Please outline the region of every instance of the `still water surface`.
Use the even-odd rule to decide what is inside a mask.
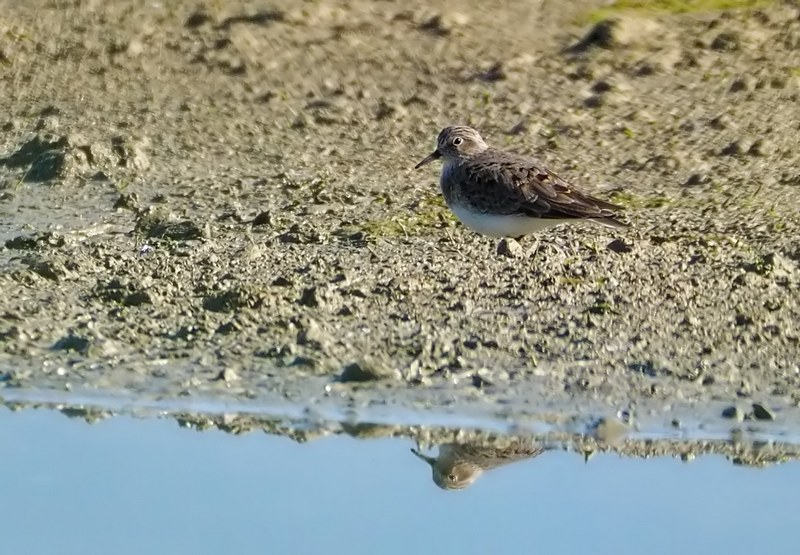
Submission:
[[[328,437],[301,444],[286,438],[257,433],[236,436],[216,430],[201,432],[179,427],[174,420],[117,417],[91,424],[49,410],[0,410],[0,553],[59,554],[374,553],[589,553],[636,554],[711,553],[740,554],[795,552],[800,514],[800,464],[792,462],[760,469],[735,466],[722,457],[707,456],[687,464],[671,458],[632,459],[601,453],[586,463],[580,455],[556,450],[488,472],[467,489],[447,492],[434,486],[429,468],[409,451],[415,444],[407,439],[360,440],[347,437]]]

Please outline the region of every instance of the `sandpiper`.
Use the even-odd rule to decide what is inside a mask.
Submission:
[[[527,440],[513,440],[504,445],[474,444],[447,444],[439,445],[439,452],[437,458],[425,455],[415,449],[410,449],[416,456],[430,465],[432,469],[432,477],[435,484],[439,487],[446,490],[463,489],[470,486],[481,476],[484,471],[522,460],[536,457],[544,452],[546,448]]]
[[[624,228],[628,226],[616,218],[622,207],[596,198],[581,192],[535,159],[489,147],[475,129],[465,126],[451,126],[443,129],[438,136],[436,150],[416,165],[417,169],[439,158],[445,159],[439,183],[448,207],[467,228],[486,236],[519,238],[554,225],[581,220],[588,220],[611,228]]]

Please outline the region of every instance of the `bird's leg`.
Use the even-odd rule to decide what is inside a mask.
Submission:
[[[437,242],[436,249],[442,252],[450,252],[461,253],[460,244],[456,240],[451,229],[445,229],[444,237],[440,238]]]

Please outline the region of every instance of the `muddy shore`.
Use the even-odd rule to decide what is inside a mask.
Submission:
[[[198,4],[128,2],[0,3],[0,389],[123,391],[153,396],[259,400],[276,396],[312,405],[319,399],[344,407],[425,405],[504,416],[536,412],[545,398],[548,411],[579,412],[588,405],[617,410],[636,405],[663,412],[725,406],[762,405],[778,420],[800,405],[800,9],[796,2],[766,2],[758,10],[647,13],[605,9],[592,2],[483,2],[294,2]],[[565,177],[626,207],[630,231],[576,225],[545,231],[535,255],[528,252],[533,239],[498,254],[496,241],[475,235],[456,223],[437,193],[438,168],[410,169],[432,150],[439,128],[452,123],[473,124],[491,144],[538,156]]]

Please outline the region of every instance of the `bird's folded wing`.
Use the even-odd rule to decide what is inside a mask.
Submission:
[[[558,219],[585,218],[602,218],[612,216],[623,208],[582,193],[574,188],[566,181],[544,166],[522,157],[509,156],[506,152],[499,156],[495,153],[492,160],[484,164],[475,164],[471,166],[463,182],[463,193],[468,196],[481,197],[486,201],[496,199],[495,204],[498,212],[508,214],[516,213],[536,217]]]

